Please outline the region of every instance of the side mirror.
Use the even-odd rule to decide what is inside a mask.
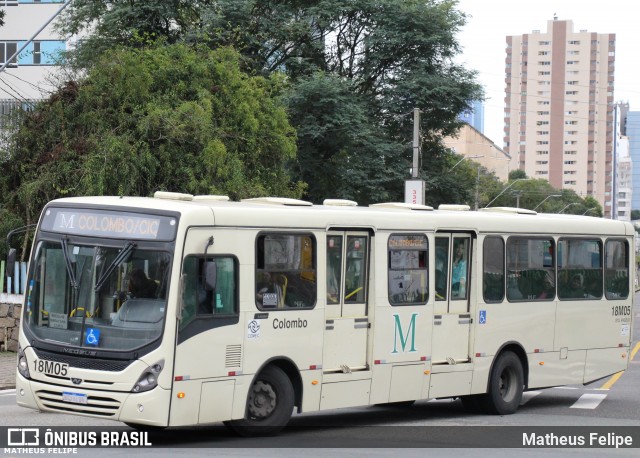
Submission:
[[[217,282],[217,265],[215,261],[211,260],[205,262],[205,288],[209,291],[215,290]]]
[[[13,274],[17,252],[15,248],[10,248],[8,253],[7,260],[7,271],[11,277]]]

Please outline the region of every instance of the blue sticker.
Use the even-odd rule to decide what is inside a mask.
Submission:
[[[96,328],[88,328],[85,338],[85,345],[96,346],[98,346],[100,338],[100,330]]]
[[[479,324],[486,324],[487,317],[486,314],[486,310],[480,310],[479,315]]]

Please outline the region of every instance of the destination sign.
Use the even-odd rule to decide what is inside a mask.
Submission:
[[[174,240],[176,229],[176,219],[171,217],[154,215],[144,215],[132,213],[91,210],[80,210],[61,208],[53,208],[47,210],[42,222],[41,230],[79,235],[108,237],[112,238],[156,240]]]
[[[424,235],[394,235],[389,238],[389,247],[393,249],[412,249],[427,250],[428,246],[427,239]]]

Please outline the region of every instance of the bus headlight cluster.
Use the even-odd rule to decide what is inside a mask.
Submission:
[[[164,366],[164,360],[161,360],[148,368],[143,372],[134,386],[131,392],[138,393],[148,391],[154,389],[157,385],[158,377],[162,370]]]
[[[30,379],[30,374],[26,357],[21,347],[19,347],[18,350],[18,358],[17,367],[20,374],[24,377],[28,379]]]

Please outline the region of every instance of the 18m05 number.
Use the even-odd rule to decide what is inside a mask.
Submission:
[[[45,360],[35,360],[35,371],[48,375],[59,376],[67,376],[68,370],[68,364],[53,361]]]

